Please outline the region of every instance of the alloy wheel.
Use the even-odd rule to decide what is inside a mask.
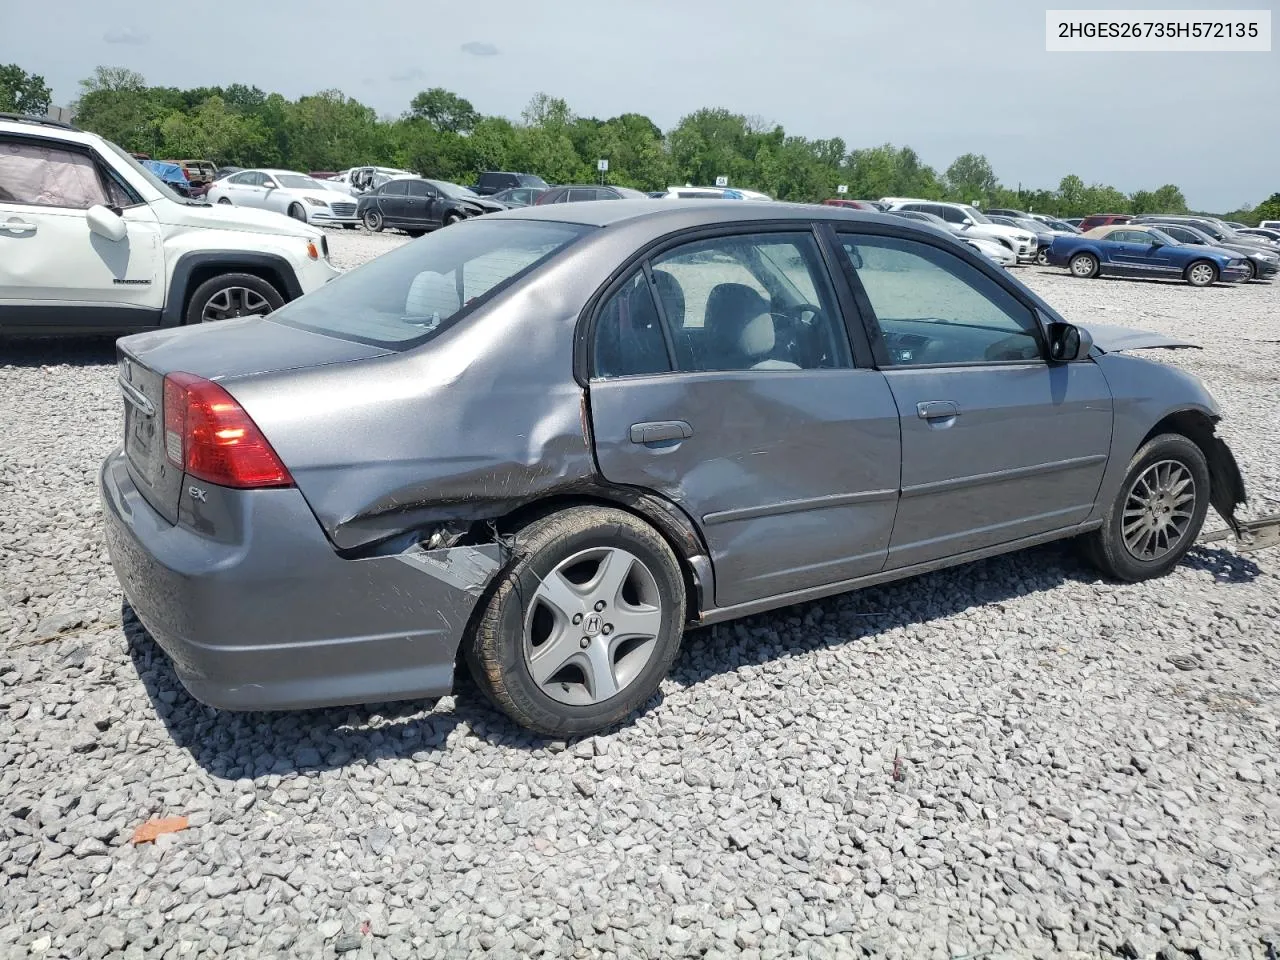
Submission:
[[[1190,274],[1190,278],[1193,283],[1197,285],[1207,285],[1213,281],[1213,268],[1208,264],[1200,263],[1194,265],[1191,269]]]
[[[213,295],[206,304],[201,315],[202,322],[209,322],[247,316],[264,315],[271,312],[271,306],[267,299],[256,291],[245,287],[233,286],[224,289]]]
[[[1195,480],[1186,466],[1178,460],[1162,460],[1153,464],[1141,473],[1130,489],[1123,508],[1122,535],[1126,549],[1136,559],[1149,562],[1159,559],[1177,547],[1186,535],[1194,514],[1196,495]]]
[[[1070,264],[1072,273],[1080,277],[1087,278],[1092,276],[1095,270],[1094,262],[1091,257],[1085,256],[1081,256],[1072,260]]]
[[[599,703],[620,693],[642,673],[656,649],[663,621],[663,605],[655,576],[637,556],[616,547],[598,547],[575,553],[558,564],[540,583],[527,609],[524,627],[524,655],[532,678],[542,692],[560,703],[585,706]]]

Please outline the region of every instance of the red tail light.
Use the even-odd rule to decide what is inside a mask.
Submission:
[[[262,433],[235,399],[218,384],[187,373],[172,373],[163,378],[164,450],[169,461],[192,476],[218,485],[235,488],[276,487],[293,486],[293,479]]]

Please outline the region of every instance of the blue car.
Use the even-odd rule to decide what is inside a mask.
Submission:
[[[1052,265],[1067,267],[1076,277],[1089,278],[1104,275],[1181,278],[1193,286],[1204,287],[1219,281],[1238,282],[1250,278],[1249,262],[1240,254],[1221,248],[1182,244],[1159,229],[1128,224],[1119,224],[1096,228],[1078,236],[1055,236],[1047,254],[1047,262]]]

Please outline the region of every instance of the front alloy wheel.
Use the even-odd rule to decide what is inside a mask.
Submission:
[[[1197,539],[1209,507],[1211,479],[1205,455],[1194,441],[1180,434],[1161,434],[1146,443],[1134,456],[1120,488],[1099,529],[1082,537],[1080,542],[1087,559],[1104,573],[1121,581],[1137,582],[1164,575],[1177,564]]]
[[[1217,275],[1215,267],[1210,263],[1203,261],[1198,261],[1189,267],[1186,274],[1186,279],[1189,284],[1196,287],[1206,287],[1215,282]]]

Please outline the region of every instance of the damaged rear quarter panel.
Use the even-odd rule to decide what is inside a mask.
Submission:
[[[277,375],[265,374],[224,383],[276,448],[332,542],[340,549],[357,548],[408,530],[447,520],[457,523],[500,515],[525,503],[596,479],[594,459],[582,417],[583,388],[573,378],[573,332],[581,307],[616,263],[610,257],[574,256],[549,264],[425,345],[405,352]]]

